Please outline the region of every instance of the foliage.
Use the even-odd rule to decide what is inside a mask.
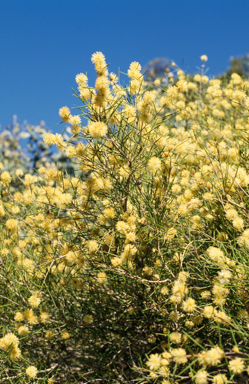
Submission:
[[[16,116],[13,116],[13,123],[4,128],[0,133],[0,160],[3,165],[3,169],[9,172],[14,178],[16,175],[31,174],[37,174],[37,168],[53,166],[56,164],[59,169],[65,169],[69,173],[73,173],[75,168],[73,163],[69,161],[68,157],[61,153],[57,153],[44,143],[43,137],[48,131],[48,129],[43,121],[38,125],[29,125],[26,121],[22,124],[18,123]],[[12,183],[13,188],[16,183]]]
[[[59,151],[77,164],[78,177],[53,167],[40,167],[36,176],[29,174],[22,175],[18,193],[10,191],[13,179],[5,169],[0,174],[2,199],[0,206],[1,246],[1,316],[0,361],[2,382],[24,383],[29,378],[38,382],[79,383],[160,383],[164,384],[194,382],[198,384],[235,382],[248,372],[249,276],[247,256],[249,245],[248,199],[249,187],[248,156],[248,133],[249,83],[235,73],[229,82],[209,78],[202,73],[194,75],[193,82],[177,67],[178,80],[174,86],[144,82],[139,63],[132,62],[128,71],[129,85],[125,89],[117,83],[117,76],[107,71],[104,55],[98,52],[91,56],[97,73],[95,87],[89,87],[85,74],[77,74],[79,114],[73,116],[67,106],[58,111],[63,121],[71,126],[72,136],[68,138],[58,134],[45,133],[44,144],[56,144]]]
[[[230,79],[231,76],[234,72],[243,78],[248,78],[249,74],[249,54],[245,54],[247,55],[232,57],[230,59],[230,63],[229,67],[226,72],[222,75],[221,76],[222,79]]]
[[[158,58],[151,60],[143,69],[144,77],[145,81],[153,82],[154,81],[159,78],[161,78],[168,74],[169,71],[171,66],[168,58]]]

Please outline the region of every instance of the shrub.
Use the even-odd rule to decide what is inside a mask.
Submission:
[[[36,175],[38,168],[45,167],[45,168],[54,167],[74,175],[75,169],[74,165],[65,154],[56,152],[43,142],[43,136],[48,133],[48,129],[42,120],[39,125],[29,125],[26,121],[22,124],[18,123],[17,116],[13,115],[13,123],[4,128],[0,133],[0,160],[4,171],[8,171],[12,177],[11,191],[13,192],[19,183],[18,177],[27,174]]]
[[[102,382],[179,383],[194,382],[198,384],[232,382],[248,371],[248,266],[247,257],[249,244],[248,205],[248,129],[249,83],[235,74],[227,84],[217,79],[210,80],[203,73],[195,75],[192,82],[177,67],[178,78],[173,85],[158,86],[144,83],[140,63],[132,62],[128,71],[129,85],[122,88],[115,74],[108,74],[104,54],[97,52],[91,57],[97,73],[95,88],[88,87],[86,74],[77,74],[79,113],[73,116],[67,106],[58,111],[64,123],[71,125],[72,137],[66,140],[62,135],[47,133],[43,140],[48,145],[56,144],[59,150],[78,165],[80,177],[71,176],[53,167],[39,169],[36,177],[23,176],[23,185],[19,192],[10,193],[11,176],[3,170],[0,176],[2,197],[0,209],[1,221],[1,296],[2,304],[0,349],[3,381],[25,382],[27,377],[44,382]]]

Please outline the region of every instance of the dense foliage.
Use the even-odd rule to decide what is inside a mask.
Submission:
[[[248,157],[249,107],[249,83],[234,72],[228,81],[208,78],[203,72],[190,78],[174,65],[164,76],[152,82],[144,80],[139,63],[132,62],[128,71],[129,85],[122,88],[117,75],[108,73],[104,55],[98,51],[91,57],[98,75],[94,87],[90,87],[85,74],[75,76],[78,87],[78,115],[72,115],[69,107],[61,107],[59,114],[71,133],[70,137],[44,132],[43,138],[46,148],[55,144],[63,157],[74,164],[74,173],[70,173],[54,162],[39,163],[35,173],[27,169],[15,176],[14,168],[7,170],[8,163],[1,164],[0,178],[1,182],[0,221],[1,238],[0,249],[1,318],[0,331],[0,376],[2,382],[24,383],[28,380],[41,383],[178,383],[220,384],[247,379],[249,370],[249,301],[248,259],[249,237],[248,203],[249,183]],[[208,59],[202,55],[203,64]]]
[[[29,125],[26,121],[22,124],[18,123],[17,116],[13,115],[13,123],[9,125],[0,131],[0,161],[2,164],[3,169],[9,172],[11,176],[18,176],[26,174],[36,174],[38,168],[43,166],[47,167],[54,166],[61,170],[63,169],[72,174],[75,170],[74,163],[64,154],[53,150],[43,141],[43,137],[48,131],[48,129],[43,121],[41,121],[40,125]],[[71,132],[69,127],[63,137],[68,138],[68,132]]]

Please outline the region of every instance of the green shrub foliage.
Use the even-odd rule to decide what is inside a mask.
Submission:
[[[97,75],[95,87],[90,87],[85,74],[75,76],[78,87],[78,114],[73,115],[67,106],[58,111],[71,136],[43,132],[44,146],[39,144],[33,172],[23,165],[23,173],[19,173],[19,184],[15,184],[15,162],[8,171],[5,159],[0,170],[1,187],[0,216],[1,237],[0,250],[1,317],[0,360],[2,382],[23,383],[30,381],[49,383],[189,383],[204,384],[211,382],[218,384],[247,379],[248,366],[249,300],[248,285],[249,211],[248,134],[249,83],[234,72],[228,82],[208,78],[203,71],[190,78],[174,64],[165,81],[159,78],[152,82],[145,82],[139,62],[132,62],[128,71],[129,85],[122,88],[116,75],[108,72],[104,55],[97,51],[92,57]],[[56,145],[63,158],[74,166],[74,173],[67,172],[59,163],[50,161],[51,156],[47,147]],[[34,127],[29,129],[30,138],[38,133]],[[203,64],[208,59],[202,55]],[[43,155],[49,159],[43,163]]]

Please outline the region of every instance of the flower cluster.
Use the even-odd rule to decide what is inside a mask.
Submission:
[[[100,51],[91,55],[97,76],[94,88],[89,86],[87,76],[81,73],[76,76],[80,105],[78,114],[73,115],[67,105],[59,109],[59,116],[66,125],[66,134],[44,132],[44,146],[56,145],[62,157],[72,165],[69,173],[59,162],[41,161],[36,173],[16,169],[14,173],[6,168],[6,162],[0,163],[0,231],[1,299],[3,303],[0,346],[2,360],[20,374],[46,381],[53,382],[54,375],[66,382],[111,378],[115,381],[156,380],[160,383],[185,382],[190,379],[197,384],[232,382],[234,375],[247,374],[249,357],[247,347],[249,325],[247,256],[249,245],[249,209],[248,134],[249,82],[234,73],[227,83],[218,78],[209,79],[203,70],[194,76],[188,76],[174,64],[164,79],[146,83],[139,62],[132,62],[128,70],[128,85],[122,88],[115,73],[109,74],[105,57]],[[203,63],[207,61],[207,55],[201,55]]]

